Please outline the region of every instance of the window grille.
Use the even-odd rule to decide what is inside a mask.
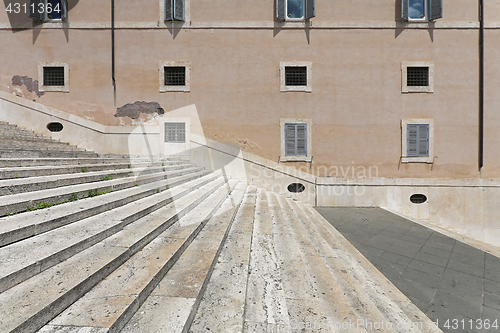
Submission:
[[[172,143],[183,143],[186,141],[185,136],[186,136],[185,129],[185,123],[165,123],[165,142]]]
[[[407,67],[407,86],[429,86],[429,67]]]
[[[307,86],[307,67],[305,66],[301,66],[299,67],[285,67],[285,85],[288,86]]]
[[[65,86],[64,67],[44,67],[43,70],[43,78],[44,80],[43,85],[46,86]]]
[[[165,67],[164,69],[165,81],[165,85],[168,86],[185,86],[186,84],[186,71],[185,67]]]

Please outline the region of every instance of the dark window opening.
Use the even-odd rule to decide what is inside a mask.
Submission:
[[[305,186],[303,184],[299,183],[293,183],[288,186],[288,191],[294,193],[300,193],[304,191],[305,190]]]
[[[47,129],[51,132],[58,132],[62,131],[63,127],[64,126],[60,123],[54,122],[56,123],[50,123],[47,125]]]
[[[46,86],[65,86],[64,67],[44,67],[43,70],[43,77],[44,81],[43,85]]]
[[[164,67],[165,83],[164,81],[165,86],[185,86],[186,84],[186,68],[184,67]]]
[[[423,194],[415,194],[410,197],[410,201],[415,204],[419,204],[424,203],[427,201],[427,197]]]
[[[429,86],[429,67],[407,67],[407,86]]]
[[[307,86],[307,68],[306,66],[294,67],[287,67],[289,66],[285,67],[285,85],[288,86]]]
[[[183,143],[186,141],[185,136],[185,123],[165,123],[165,142],[172,143]]]

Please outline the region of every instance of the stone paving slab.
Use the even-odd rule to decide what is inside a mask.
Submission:
[[[445,332],[465,332],[470,333],[481,332],[500,332],[500,258],[433,230],[379,208],[316,207],[317,211],[364,255],[383,274],[434,322],[438,321],[441,329]],[[472,321],[488,319],[492,324],[496,319],[499,326],[498,331],[491,327],[489,330],[464,325],[455,329],[446,326],[446,320],[463,320],[465,324]],[[363,230],[363,237],[358,236],[357,229]],[[391,233],[391,228],[398,231]]]

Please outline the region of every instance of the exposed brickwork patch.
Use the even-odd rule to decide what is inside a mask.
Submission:
[[[45,94],[44,92],[40,92],[39,89],[39,85],[38,80],[33,80],[32,78],[25,76],[21,76],[17,75],[12,78],[12,84],[15,86],[22,86],[24,85],[29,92],[34,93],[40,98],[41,96]]]
[[[131,103],[126,104],[118,108],[116,114],[113,116],[118,117],[130,117],[131,119],[135,119],[139,118],[141,113],[148,114],[158,113],[160,115],[164,115],[164,110],[159,103],[155,102],[135,101],[137,102]]]

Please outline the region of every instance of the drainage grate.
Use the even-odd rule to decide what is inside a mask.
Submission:
[[[429,67],[407,67],[407,86],[428,86],[429,84],[429,79],[428,81],[429,73]]]
[[[165,86],[185,86],[186,84],[186,71],[185,67],[164,67],[165,82]]]
[[[285,67],[285,85],[288,86],[307,86],[307,67],[303,66],[299,67]]]
[[[165,142],[176,143],[183,143],[186,141],[185,138],[185,123],[165,123]]]
[[[43,85],[46,86],[65,86],[64,67],[44,67],[43,70],[43,78],[44,80]]]

